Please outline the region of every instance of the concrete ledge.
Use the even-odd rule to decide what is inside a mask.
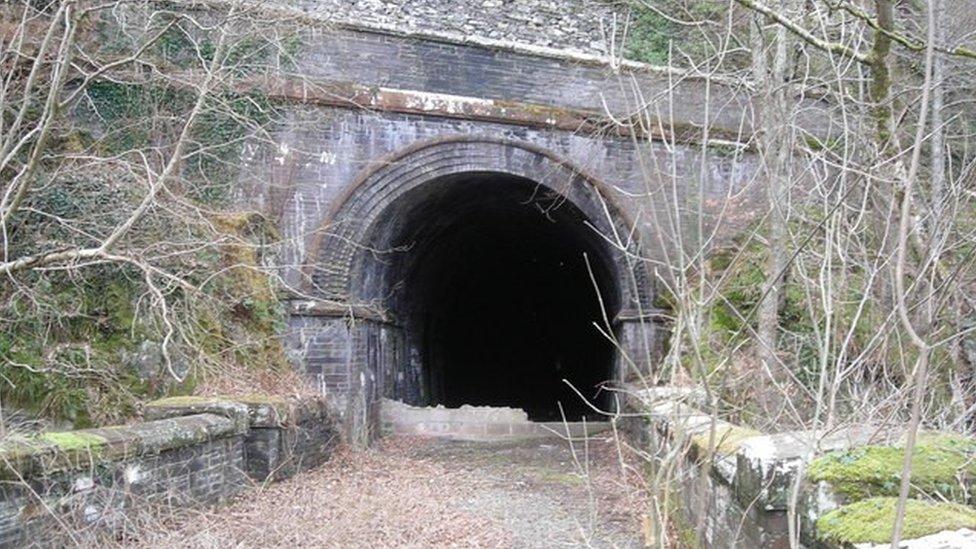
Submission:
[[[615,119],[598,110],[577,108],[512,100],[492,99],[406,89],[367,86],[349,82],[297,80],[284,77],[247,80],[237,85],[238,91],[245,93],[257,90],[277,100],[332,107],[362,109],[509,124],[525,127],[546,128],[584,134],[595,134],[607,137],[628,138],[632,135],[662,141],[698,144],[702,138],[702,128],[693,123],[670,120],[665,124],[654,124],[646,128],[624,113],[617,114]],[[747,137],[739,128],[710,127],[708,144],[712,146],[751,150]],[[350,310],[324,307],[323,310],[349,314]],[[373,312],[361,308],[352,311],[365,315],[376,316]],[[633,122],[621,125],[619,121]]]

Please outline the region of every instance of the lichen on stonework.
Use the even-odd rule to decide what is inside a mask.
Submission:
[[[891,541],[897,500],[895,497],[876,497],[859,501],[834,510],[819,518],[816,523],[816,533],[819,540],[841,544],[872,543],[887,543]],[[914,539],[948,530],[956,530],[962,528],[976,528],[976,509],[959,504],[940,502],[928,502],[915,499],[907,499],[902,539]]]

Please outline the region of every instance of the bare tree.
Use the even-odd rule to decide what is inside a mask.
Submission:
[[[290,376],[279,338],[282,313],[276,296],[283,284],[272,261],[279,243],[270,222],[236,197],[242,157],[277,149],[271,132],[277,121],[277,108],[258,84],[268,75],[288,68],[301,25],[294,17],[274,13],[279,24],[270,28],[261,22],[271,12],[261,3],[230,2],[171,6],[165,3],[131,0],[34,2],[25,0],[3,4],[0,34],[0,254],[0,326],[1,394],[50,415],[81,419],[96,413],[126,415],[140,394],[159,392],[174,384],[194,383],[216,371],[253,376],[242,362],[243,356]]]

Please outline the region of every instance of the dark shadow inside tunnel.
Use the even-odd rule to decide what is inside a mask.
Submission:
[[[455,407],[465,404],[517,407],[525,410],[533,421],[561,420],[560,405],[568,421],[596,415],[579,395],[604,410],[610,403],[602,384],[613,377],[614,347],[597,326],[606,329],[604,318],[613,318],[618,306],[608,251],[579,209],[556,192],[531,181],[506,175],[477,173],[437,180],[411,192],[397,213],[396,230],[387,238],[400,253],[387,265],[393,310],[405,330],[413,365],[421,369],[422,404]]]

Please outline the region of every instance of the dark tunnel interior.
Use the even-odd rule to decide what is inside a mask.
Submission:
[[[421,364],[427,404],[508,406],[525,409],[532,421],[560,421],[560,405],[568,421],[596,415],[563,379],[593,404],[605,410],[610,400],[601,385],[612,377],[613,346],[594,324],[605,325],[596,287],[610,318],[614,318],[616,294],[605,249],[579,209],[552,191],[528,180],[497,174],[472,174],[431,183],[416,196],[401,219],[398,243],[406,252],[400,265],[396,308]]]

